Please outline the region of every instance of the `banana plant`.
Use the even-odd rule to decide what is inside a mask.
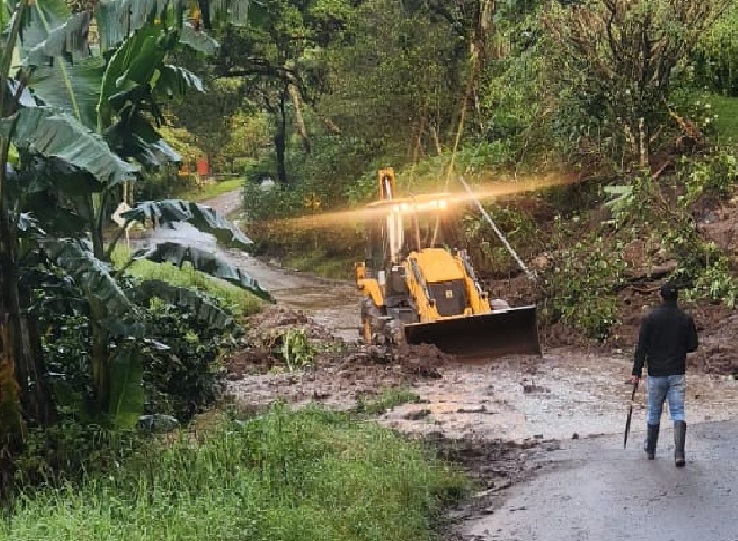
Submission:
[[[39,244],[54,263],[70,272],[87,296],[92,315],[93,335],[93,381],[98,413],[126,412],[124,395],[136,395],[141,369],[127,347],[112,356],[109,348],[111,337],[134,335],[133,327],[120,324],[124,314],[135,315],[137,309],[117,283],[107,259],[113,248],[104,245],[102,232],[107,204],[120,184],[136,179],[141,169],[129,162],[131,158],[149,167],[178,158],[147,120],[146,113],[160,120],[156,94],[177,95],[191,87],[203,92],[204,88],[196,75],[165,63],[166,51],[177,45],[177,38],[191,46],[212,45],[212,41],[192,38],[194,29],[181,22],[184,2],[160,0],[102,0],[96,14],[104,57],[94,57],[85,39],[91,18],[89,13],[70,16],[62,2],[53,0],[2,2],[5,13],[10,13],[0,74],[0,164],[7,164],[12,144],[20,151],[22,171],[41,159],[55,174],[37,175],[29,185],[17,186],[16,194],[11,197],[5,166],[0,172],[0,283],[3,293],[0,303],[0,330],[10,329],[13,340],[3,340],[3,359],[23,368],[20,378],[27,388],[27,374],[34,370],[15,360],[31,356],[33,347],[23,347],[34,340],[24,329],[17,279],[17,219],[19,212],[29,210],[45,218],[52,216],[79,217],[76,228],[67,221],[69,237],[60,236],[61,230],[37,231]],[[219,215],[202,211],[179,217],[181,221],[197,221],[202,229],[222,236],[227,229],[235,243],[244,249],[250,242]],[[200,257],[203,269],[240,276],[239,284],[267,297],[254,280]],[[211,17],[220,13],[227,4],[247,6],[248,2],[210,1]],[[23,206],[54,196],[59,204],[56,209]],[[10,69],[12,57],[20,58],[21,69],[11,78]],[[118,385],[121,372],[130,385]],[[140,210],[158,208],[153,201]],[[165,27],[173,15],[176,25]]]

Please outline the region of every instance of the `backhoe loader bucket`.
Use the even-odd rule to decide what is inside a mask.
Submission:
[[[404,329],[405,340],[409,344],[432,344],[445,353],[468,357],[491,358],[514,354],[525,354],[542,355],[538,334],[535,305],[495,311],[489,314],[456,317],[438,320],[431,323],[421,323],[405,324]]]

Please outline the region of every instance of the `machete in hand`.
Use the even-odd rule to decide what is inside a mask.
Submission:
[[[624,437],[624,448],[626,448],[628,435],[630,430],[632,416],[633,410],[634,399],[636,392],[638,388],[638,383],[633,383],[633,389],[630,402],[629,409],[626,421]]]

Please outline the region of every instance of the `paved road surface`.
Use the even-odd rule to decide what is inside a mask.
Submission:
[[[469,539],[517,541],[600,541],[634,539],[641,541],[738,541],[738,421],[689,425],[687,441],[687,467],[676,469],[673,460],[673,430],[662,435],[656,461],[648,461],[640,447],[642,440],[635,440],[623,451],[621,435],[569,442],[565,447],[548,455],[556,464],[554,471],[512,488],[503,508],[491,515],[468,524],[464,532]]]

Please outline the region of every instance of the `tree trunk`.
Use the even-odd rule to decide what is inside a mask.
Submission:
[[[30,386],[23,401],[25,410],[37,426],[48,426],[57,420],[57,412],[46,377],[46,370],[37,321],[36,317],[29,317],[27,313],[23,313],[20,318],[19,331],[23,345],[24,354]],[[23,306],[28,306],[30,300],[22,296]]]
[[[442,154],[442,149],[439,138],[438,133],[438,131],[434,123],[430,127],[430,129],[435,147],[436,152],[437,156]]]
[[[0,454],[5,449],[15,449],[22,440],[22,407],[21,397],[23,390],[20,384],[16,368],[18,347],[14,323],[17,321],[12,312],[11,291],[13,287],[12,280],[12,261],[7,252],[7,246],[6,242],[0,242],[0,412]],[[7,227],[2,218],[0,228],[0,235],[4,234]]]
[[[206,31],[212,31],[212,22],[210,18],[210,0],[198,0],[198,7],[200,12],[200,16],[202,21],[203,29]]]
[[[91,360],[92,379],[94,394],[94,411],[89,412],[94,416],[104,416],[109,412],[110,400],[110,354],[109,343],[110,337],[107,329],[99,323],[107,316],[104,305],[95,299],[89,299],[91,316],[92,353]],[[96,202],[90,194],[87,201],[94,256],[103,261],[107,260],[103,236],[103,218],[107,214],[105,210],[107,198],[103,193]]]
[[[110,368],[107,330],[99,324],[99,320],[96,316],[97,311],[95,307],[91,307],[92,318],[91,319],[92,343],[92,354],[91,358],[92,378],[94,393],[94,411],[90,412],[95,416],[107,414],[109,410],[110,394]]]
[[[279,106],[277,114],[277,121],[276,132],[274,138],[274,142],[276,158],[277,181],[283,185],[287,185],[287,178],[285,158],[286,152],[286,109],[287,87],[285,86],[281,93],[279,101]]]
[[[0,303],[0,317],[3,321],[5,335],[2,346],[3,360],[12,361],[11,369],[19,392],[19,411],[25,414],[25,419],[38,426],[46,426],[55,419],[55,411],[48,386],[45,380],[45,371],[39,336],[35,320],[29,319],[23,308],[29,305],[29,300],[21,294],[18,285],[18,273],[14,255],[15,237],[11,225],[6,218],[0,226],[0,234],[4,238],[0,245],[0,288],[2,292]]]
[[[639,161],[641,169],[644,170],[649,166],[650,158],[650,154],[649,150],[650,144],[649,138],[646,130],[644,117],[639,117]]]
[[[306,153],[311,154],[311,145],[307,131],[300,98],[297,87],[293,84],[289,84],[288,87],[290,98],[294,108],[296,128],[298,133],[301,137],[303,144]]]

